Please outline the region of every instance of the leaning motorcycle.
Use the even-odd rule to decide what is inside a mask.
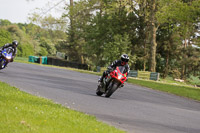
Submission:
[[[9,62],[11,61],[13,54],[13,50],[10,48],[9,48],[2,50],[0,53],[0,69],[4,69]]]
[[[117,68],[109,74],[108,75],[108,76],[103,79],[103,82],[98,85],[96,92],[97,95],[100,96],[104,94],[105,94],[105,97],[109,98],[116,90],[122,86],[127,79],[127,72],[125,73],[124,74],[125,66],[117,66],[119,67],[115,67]]]

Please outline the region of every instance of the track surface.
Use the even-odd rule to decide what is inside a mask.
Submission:
[[[45,97],[63,105],[82,112],[96,116],[98,119],[122,129],[130,133],[200,133],[200,103],[190,100],[169,94],[129,84],[126,84],[123,88],[118,90],[109,98],[96,96],[95,92],[97,85],[98,76],[61,69],[42,66],[19,63],[10,63],[6,69],[0,71],[0,80],[8,83],[21,89],[22,90],[35,95]]]

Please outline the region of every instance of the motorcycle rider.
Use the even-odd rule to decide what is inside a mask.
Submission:
[[[17,51],[18,42],[15,40],[11,43],[8,43],[1,47],[0,48],[0,52],[6,48],[10,48],[9,47],[13,49],[13,55],[11,61],[12,63],[14,58],[15,58]]]
[[[122,54],[121,56],[121,60],[115,60],[114,63],[113,61],[111,65],[107,67],[107,70],[103,72],[103,74],[99,80],[99,82],[100,84],[98,85],[101,85],[103,81],[103,77],[104,78],[118,66],[125,66],[125,70],[124,73],[128,72],[127,73],[127,76],[130,70],[130,68],[128,64],[129,58],[130,57],[126,54]],[[125,85],[120,86],[122,87]],[[128,76],[127,79],[128,81]]]

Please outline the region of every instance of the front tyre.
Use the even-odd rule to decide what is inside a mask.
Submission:
[[[3,59],[0,63],[0,69],[1,69],[5,68],[6,64],[6,63]]]
[[[116,84],[113,84],[112,88],[111,88],[106,92],[105,97],[109,98],[118,88],[118,84],[114,83]]]

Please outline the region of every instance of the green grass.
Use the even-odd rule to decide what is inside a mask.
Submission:
[[[97,121],[95,117],[91,116],[66,108],[59,104],[56,104],[49,100],[31,95],[27,93],[23,92],[16,88],[12,87],[5,83],[0,82],[0,132],[5,133],[116,133],[125,132],[108,125],[101,122]]]
[[[141,79],[129,78],[129,81],[127,82],[134,84],[146,87],[151,88],[155,90],[158,90],[166,92],[180,96],[196,100],[200,101],[200,88],[192,87],[192,86],[185,83],[181,83],[173,80],[169,78],[165,79],[160,79],[160,81],[145,80]],[[66,69],[80,72],[85,73],[100,75],[102,75],[102,73],[100,73],[89,71],[77,69],[64,67],[60,67],[56,66],[57,68],[62,68]],[[46,66],[50,66],[52,65],[48,65]],[[51,66],[54,67],[56,67],[55,66]],[[22,62],[25,63],[27,62]]]
[[[28,62],[28,58],[24,57],[15,57],[15,59],[13,60],[20,62]]]
[[[175,85],[165,83],[161,83],[157,81],[143,80],[135,79],[131,78],[130,77],[128,82],[134,84],[146,87],[151,88],[155,90],[158,90],[166,92],[180,96],[185,97],[196,100],[200,101],[200,89],[192,87],[187,86]]]

